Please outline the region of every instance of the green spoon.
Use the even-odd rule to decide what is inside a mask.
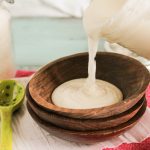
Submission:
[[[2,80],[4,81],[0,81],[0,108],[1,126],[1,131],[0,146],[0,150],[12,150],[12,130],[11,123],[12,113],[21,106],[22,103],[24,98],[25,92],[24,87],[15,81],[13,80]]]

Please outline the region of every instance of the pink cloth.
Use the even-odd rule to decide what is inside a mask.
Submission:
[[[35,71],[29,71],[23,70],[19,70],[17,71],[15,76],[18,77],[27,77],[33,74]]]
[[[105,150],[150,150],[150,137],[148,138],[142,142],[140,143],[125,144],[125,143],[120,145],[120,146],[116,148],[112,148],[102,149]]]
[[[102,150],[150,150],[150,137],[140,143],[136,143],[128,144],[124,143],[119,146],[120,147],[114,148],[107,148]],[[16,73],[16,77],[26,77],[31,75],[35,72],[34,71],[18,70]],[[148,107],[150,107],[150,86],[149,86],[146,93],[146,96]]]
[[[150,84],[149,87],[147,89],[146,96],[148,107],[150,107]]]

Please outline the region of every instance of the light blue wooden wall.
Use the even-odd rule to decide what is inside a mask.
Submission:
[[[35,65],[39,66],[48,63],[48,62],[60,57],[68,55],[85,51],[87,51],[87,41],[85,33],[83,28],[82,21],[83,20],[77,19],[61,19],[39,18],[19,18],[15,19],[15,17],[12,21],[13,41],[15,57],[15,59],[17,66],[30,66]]]

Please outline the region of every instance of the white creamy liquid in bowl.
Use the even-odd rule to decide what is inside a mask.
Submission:
[[[98,108],[111,105],[117,103],[122,100],[122,94],[120,90],[118,88],[111,84],[105,81],[100,80],[96,80],[95,84],[89,85],[88,87],[87,79],[77,79],[73,80],[66,82],[60,86],[53,92],[52,97],[54,104],[61,107],[75,109],[83,109],[94,108]]]
[[[94,41],[90,39],[89,40],[89,55],[88,74],[88,78],[86,79],[75,79],[64,83],[57,87],[52,94],[52,100],[54,104],[60,107],[68,108],[73,109],[83,109],[98,108],[111,105],[120,102],[123,98],[122,92],[115,86],[112,84],[102,80],[96,80],[96,63],[95,58],[97,50],[98,42],[99,41]]]
[[[83,109],[98,108],[107,106],[120,102],[123,98],[122,92],[115,86],[112,84],[105,81],[96,79],[96,64],[95,57],[97,52],[98,42],[93,40],[89,38],[88,43],[89,41],[89,54],[88,73],[88,78],[86,79],[75,79],[64,83],[57,87],[52,94],[52,100],[54,104],[60,107],[68,108],[73,109]]]

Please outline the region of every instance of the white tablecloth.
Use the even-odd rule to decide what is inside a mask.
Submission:
[[[107,147],[115,147],[121,144],[122,143],[128,143],[139,142],[150,136],[150,110],[148,107],[146,111],[146,112],[142,118],[133,128],[121,135],[117,137],[115,137],[107,141],[101,142],[94,145],[85,145],[73,143],[60,139],[51,135],[38,126],[36,123],[31,117],[28,112],[26,106],[26,98],[20,111],[15,114],[13,118],[13,150],[100,150]],[[25,85],[26,85],[29,80],[29,78],[22,78],[18,79],[16,79],[20,82]]]

